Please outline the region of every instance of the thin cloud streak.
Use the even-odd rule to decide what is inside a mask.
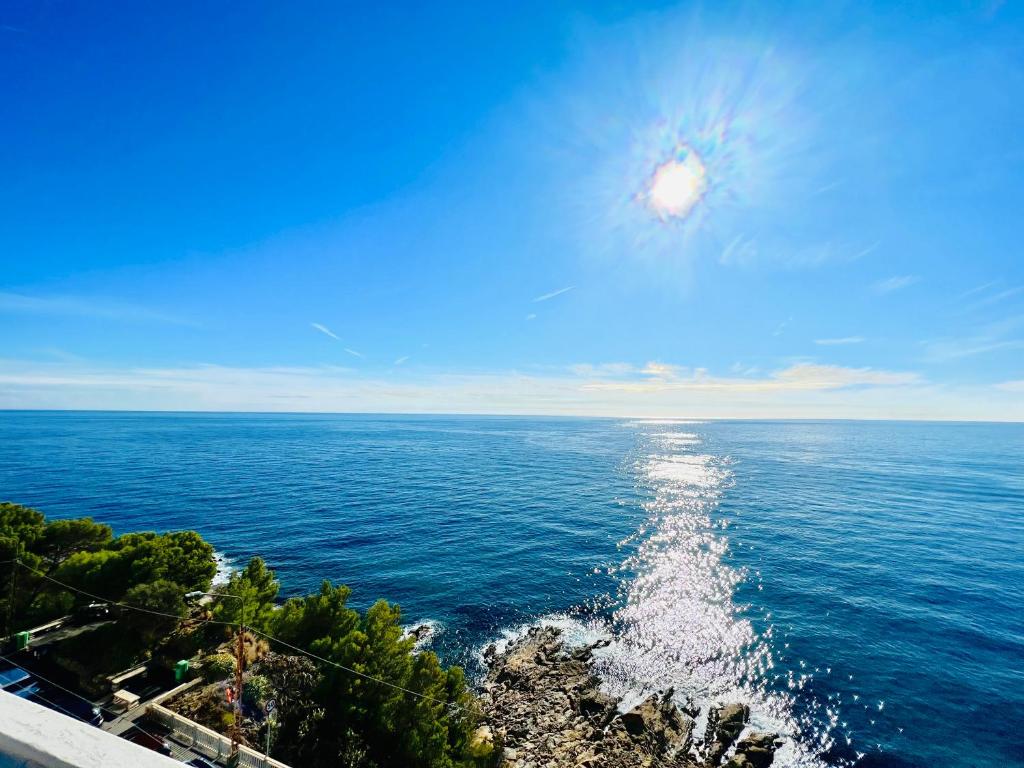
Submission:
[[[568,292],[574,290],[575,286],[568,286],[563,288],[544,294],[532,299],[532,303],[537,303],[546,301]]]
[[[1024,348],[1024,338],[1019,337],[1024,324],[1024,315],[1014,315],[984,325],[978,328],[970,335],[959,337],[948,337],[923,341],[922,345],[925,351],[925,360],[932,362],[948,362],[977,355],[1007,350],[1014,350]]]
[[[872,253],[880,247],[882,241],[878,241],[856,253],[852,258],[853,261],[856,261]]]
[[[925,342],[925,359],[930,362],[948,362],[978,355],[1000,351],[1024,349],[1024,339],[997,340],[989,337],[974,337],[965,339],[947,339]]]
[[[1024,292],[1024,286],[1014,286],[994,294],[988,295],[973,302],[968,309],[977,309],[995,304],[1018,295]]]
[[[349,354],[355,357],[362,359],[365,357],[362,353],[347,347],[343,347],[344,351]]]
[[[872,291],[877,294],[884,295],[910,286],[918,282],[920,278],[914,275],[902,275],[888,278],[875,282],[872,286]]]
[[[832,346],[858,344],[863,343],[866,339],[861,336],[849,336],[851,337],[830,338],[816,339],[814,343],[821,346]]]
[[[998,280],[993,280],[965,291],[958,296],[957,298],[962,300],[976,294],[986,291],[990,288],[997,286],[1001,281]]]
[[[340,337],[339,337],[327,327],[319,323],[314,322],[310,324],[312,328],[317,330],[335,340],[341,341]]]
[[[74,316],[141,321],[150,321],[180,325],[197,325],[193,321],[144,307],[103,298],[66,296],[35,296],[10,292],[0,291],[0,312],[39,315]]]

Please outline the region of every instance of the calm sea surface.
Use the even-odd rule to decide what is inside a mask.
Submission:
[[[809,422],[692,422],[521,418],[0,412],[0,498],[35,506],[52,516],[91,515],[119,531],[197,529],[236,565],[258,552],[277,570],[287,595],[312,590],[325,578],[350,585],[360,607],[381,596],[400,603],[409,622],[437,621],[435,648],[447,658],[476,670],[481,647],[540,619],[557,621],[573,636],[607,634],[614,640],[598,661],[608,687],[627,697],[670,685],[700,702],[738,698],[751,702],[758,722],[793,736],[779,761],[790,765],[849,764],[907,766],[1024,766],[1024,425]]]

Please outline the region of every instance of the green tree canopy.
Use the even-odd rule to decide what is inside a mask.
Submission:
[[[119,601],[136,586],[162,581],[173,582],[184,590],[207,589],[216,571],[212,547],[193,531],[166,533],[130,533],[114,538],[110,527],[86,518],[47,521],[39,511],[13,503],[0,503],[0,561],[16,559],[22,564],[0,563],[0,610],[4,619],[11,615],[11,629],[24,627],[53,618],[76,605],[89,602],[92,598],[75,591],[82,590],[100,598]],[[13,605],[7,605],[12,590],[15,596]],[[57,581],[75,589],[64,590]]]
[[[331,765],[338,755],[366,754],[366,762],[382,766],[408,766],[412,768],[450,768],[490,764],[492,755],[479,757],[469,754],[468,742],[477,720],[461,668],[444,669],[433,652],[413,654],[413,640],[402,633],[400,608],[380,600],[362,615],[346,606],[351,590],[324,581],[318,594],[288,600],[271,618],[270,632],[275,638],[308,650],[329,662],[319,664],[321,679],[314,698],[322,715],[316,729],[317,754],[306,758],[309,765]]]
[[[290,599],[273,615],[270,630],[274,636],[291,644],[310,649],[317,644],[328,647],[336,641],[346,638],[359,627],[360,619],[358,612],[346,606],[352,590],[342,585],[334,586],[326,579],[321,586],[320,592],[306,597]]]
[[[186,591],[207,589],[216,571],[212,547],[193,532],[184,532],[160,534],[149,532],[125,534],[111,541],[108,547],[94,551],[80,551],[68,557],[54,575],[58,580],[102,597],[117,600],[134,586],[162,580],[175,582]]]
[[[132,606],[143,610],[133,610],[127,607],[121,610],[121,622],[123,626],[137,633],[146,645],[151,646],[176,628],[181,619],[188,613],[184,598],[184,589],[175,582],[162,579],[153,582],[139,584],[128,590],[122,601],[127,606]]]
[[[223,598],[216,599],[213,609],[215,618],[221,622],[238,623],[243,620],[246,625],[264,631],[268,628],[280,585],[273,571],[269,569],[261,558],[253,557],[245,568],[230,575],[228,583],[218,588],[216,593],[239,599]]]
[[[273,694],[277,702],[280,721],[275,753],[312,768],[342,765],[363,768],[477,768],[494,763],[495,754],[475,754],[468,744],[477,720],[462,670],[456,667],[445,669],[432,652],[414,653],[413,640],[402,633],[400,608],[381,600],[362,614],[348,606],[350,588],[324,581],[319,592],[276,605],[279,587],[275,574],[256,556],[242,570],[232,574],[211,607],[216,619],[233,624],[244,620],[247,625],[270,636],[273,650],[289,652],[287,657],[273,653],[257,663],[250,674],[249,699],[258,703]],[[0,568],[0,601],[10,595],[11,579],[15,578],[15,605],[0,604],[21,625],[50,618],[92,599],[57,585],[46,576],[99,597],[123,603],[116,626],[105,626],[124,642],[127,657],[151,652],[186,614],[185,592],[208,590],[216,570],[212,547],[195,532],[129,533],[113,538],[110,528],[88,519],[48,521],[37,510],[4,502],[0,506],[0,559],[18,558],[24,566]],[[315,654],[316,659],[300,656],[295,649]],[[93,642],[83,636],[80,645]]]
[[[94,551],[108,545],[113,537],[110,526],[94,523],[91,518],[50,521],[46,524],[41,534],[35,542],[33,549],[42,559],[48,571],[52,571],[73,554],[83,551]]]

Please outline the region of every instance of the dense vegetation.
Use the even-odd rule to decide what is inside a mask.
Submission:
[[[459,667],[443,668],[433,652],[413,653],[413,640],[402,635],[400,608],[381,600],[362,614],[348,607],[350,589],[325,581],[318,593],[278,603],[278,579],[258,557],[231,577],[208,607],[188,606],[186,592],[208,590],[216,569],[212,549],[197,533],[132,533],[114,537],[110,528],[87,519],[47,521],[40,512],[7,502],[0,505],[0,562],[17,558],[28,567],[0,566],[0,609],[14,631],[79,609],[93,598],[63,588],[46,576],[94,595],[181,619],[126,609],[118,610],[116,624],[104,628],[123,652],[107,664],[162,654],[169,659],[186,652],[199,660],[209,685],[195,694],[186,707],[191,715],[222,730],[233,721],[223,696],[224,681],[232,673],[231,628],[242,622],[248,627],[244,695],[244,735],[262,746],[269,725],[263,709],[270,698],[276,702],[272,755],[286,762],[306,766],[449,768],[490,765],[494,750],[488,743],[474,743],[475,703]],[[85,637],[67,645],[83,678],[98,672],[85,658],[96,644]]]
[[[64,615],[89,603],[92,598],[62,588],[57,581],[105,599],[184,615],[184,594],[189,590],[207,590],[216,571],[212,547],[195,532],[157,533],[131,533],[114,537],[109,526],[96,523],[89,518],[47,521],[40,511],[3,501],[0,505],[0,607],[8,631],[15,631]],[[146,634],[153,634],[152,622],[139,619],[139,611],[125,620]],[[21,567],[10,561],[20,559]]]

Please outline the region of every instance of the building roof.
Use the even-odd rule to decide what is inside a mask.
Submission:
[[[0,768],[109,768],[113,766],[131,766],[135,768],[183,768],[181,763],[113,735],[93,726],[0,690]]]

